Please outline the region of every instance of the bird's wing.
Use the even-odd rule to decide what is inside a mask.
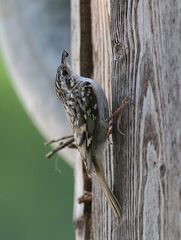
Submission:
[[[94,146],[94,139],[96,127],[98,120],[98,108],[97,99],[93,88],[90,82],[82,82],[79,86],[79,97],[77,97],[77,101],[76,118],[77,126],[75,129],[75,136],[78,148],[82,156],[86,166],[87,172],[90,174],[92,166],[92,161]]]

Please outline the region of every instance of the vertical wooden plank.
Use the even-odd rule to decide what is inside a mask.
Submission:
[[[74,206],[73,217],[73,221],[75,228],[75,239],[80,240],[84,240],[85,238],[85,227],[86,229],[84,218],[84,204],[80,204],[78,203],[78,199],[84,192],[84,188],[83,169],[82,162],[80,158],[80,156],[77,152],[77,155],[74,168]],[[80,5],[79,1],[74,1],[72,0],[71,3],[71,66],[73,70],[74,71],[78,74],[80,74]]]
[[[92,27],[92,49],[93,55],[93,78],[97,80],[102,86],[105,90],[108,99],[110,104],[112,99],[111,80],[111,72],[112,52],[111,48],[110,29],[110,23],[109,25],[110,17],[110,5],[109,0],[104,0],[106,1],[100,0],[101,1],[93,0],[91,2],[91,13],[92,19],[91,23]]]
[[[125,137],[119,133],[115,123],[113,130],[113,156],[110,147],[105,160],[104,165],[107,178],[112,186],[117,197],[123,208],[123,218],[116,222],[111,213],[96,181],[93,179],[93,190],[94,194],[93,205],[93,233],[94,239],[136,239],[141,240],[164,239],[180,239],[181,234],[179,218],[180,195],[181,143],[181,83],[179,78],[181,74],[181,42],[180,38],[181,6],[180,1],[176,0],[173,4],[168,1],[126,1],[110,0],[111,41],[109,33],[109,12],[108,1],[92,0],[91,6],[92,16],[92,34],[94,78],[101,82],[105,89],[110,103],[112,97],[113,111],[119,106],[121,100],[129,94],[133,94],[135,106],[131,105],[125,111],[121,123],[121,130],[125,133]],[[111,59],[112,61],[112,78],[111,75]],[[111,46],[113,55],[111,56]],[[112,87],[112,96],[110,92]]]
[[[91,33],[91,21],[90,0],[71,0],[71,42],[72,64],[72,68],[76,73],[87,77],[91,77],[92,73],[92,56]],[[74,212],[75,236],[77,240],[89,240],[91,237],[91,203],[81,204],[78,203],[78,199],[85,191],[92,192],[92,187],[91,180],[87,177],[84,166],[79,156],[76,163],[74,172],[75,176]]]
[[[120,136],[116,129],[114,132],[114,152],[116,168],[116,180],[120,175],[121,181],[120,195],[123,206],[123,219],[120,230],[114,233],[113,239],[117,239],[118,235],[123,239],[143,239],[147,240],[156,239],[180,239],[179,214],[179,208],[180,174],[178,169],[180,169],[181,139],[181,104],[180,93],[181,89],[179,77],[181,73],[180,58],[181,44],[179,36],[181,31],[179,24],[181,20],[180,7],[179,1],[175,1],[173,5],[168,1],[129,1],[125,2],[115,1],[111,1],[111,35],[113,51],[113,108],[116,108],[122,96],[127,94],[134,93],[135,105],[135,109],[130,107],[128,112],[124,114],[122,129],[126,134],[126,137]]]
[[[92,51],[91,26],[91,15],[90,0],[80,0],[80,24],[81,28],[80,50],[80,71],[82,76],[90,77],[92,76],[93,66]]]
[[[91,0],[92,26],[92,36],[93,58],[93,78],[101,84],[105,91],[108,99],[110,111],[111,113],[112,103],[112,95],[111,72],[112,52],[111,48],[110,29],[110,14],[109,16],[110,11],[109,0]],[[96,176],[93,180],[93,198],[92,203],[93,235],[93,239],[110,239],[111,237],[112,225],[114,218],[112,217],[112,213],[97,181]],[[114,181],[113,166],[113,159],[111,145],[108,145],[106,156],[102,156],[102,161],[105,172],[106,179],[109,184],[111,188],[115,189]]]
[[[80,1],[72,0],[71,1],[71,60],[72,70],[76,72],[76,73],[80,75],[80,41],[81,37],[80,30]]]

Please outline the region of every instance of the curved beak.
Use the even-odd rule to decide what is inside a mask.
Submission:
[[[62,53],[61,62],[62,65],[67,65],[66,59],[68,56],[69,55],[65,49],[64,49]]]

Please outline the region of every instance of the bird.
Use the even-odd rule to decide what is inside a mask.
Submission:
[[[109,129],[109,113],[108,102],[104,91],[97,81],[92,79],[80,76],[73,72],[68,63],[67,58],[69,55],[67,51],[63,50],[60,64],[57,69],[55,83],[56,95],[63,105],[70,125],[73,131],[73,134],[76,146],[80,154],[86,169],[87,174],[90,178],[95,173],[101,188],[116,217],[120,218],[122,211],[121,207],[117,199],[108,185],[104,175],[104,171],[102,162],[104,157],[104,152],[106,147],[107,137]]]

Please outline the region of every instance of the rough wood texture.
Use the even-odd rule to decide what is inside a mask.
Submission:
[[[112,59],[111,46],[110,35],[109,12],[109,8],[108,1],[102,0],[94,0],[91,2],[92,22],[92,37],[93,59],[93,78],[101,84],[105,91],[106,95],[109,100],[109,105],[111,110],[112,89],[111,82],[111,63]],[[93,232],[93,239],[107,239],[108,234],[111,230],[111,214],[110,207],[108,211],[108,205],[99,185],[96,177],[94,177],[92,185],[93,191],[92,212],[92,216],[93,222],[92,226]],[[103,164],[105,171],[106,178],[110,186],[114,185],[113,184],[113,158],[111,144],[108,148],[106,155],[108,156],[103,156]]]
[[[179,0],[170,3],[170,1],[110,1],[110,11],[111,33],[109,37],[108,2],[101,0],[92,0],[92,33],[94,77],[103,82],[108,95],[112,87],[113,110],[115,110],[123,97],[133,93],[135,106],[129,106],[122,118],[121,130],[126,134],[121,136],[114,123],[113,136],[113,156],[109,150],[104,165],[107,178],[112,185],[115,193],[123,208],[123,218],[119,221],[115,221],[101,193],[96,181],[93,181],[94,198],[93,203],[93,233],[94,239],[126,239],[151,240],[155,239],[166,240],[179,240],[181,235],[179,216],[181,196],[180,164],[181,152],[181,83],[179,78],[181,74],[181,31],[180,27],[181,17],[181,5]],[[110,75],[111,63],[110,44],[112,44],[112,82],[110,85]]]
[[[92,73],[92,56],[91,35],[91,31],[90,0],[71,0],[71,34],[72,64],[72,68],[76,73],[87,77],[91,77]],[[80,156],[75,166],[75,179],[74,202],[74,216],[75,232],[75,236],[77,240],[89,240],[91,236],[91,202],[79,204],[77,199],[82,196],[85,191],[91,192],[92,185],[90,180],[86,175],[84,166],[81,161]]]

